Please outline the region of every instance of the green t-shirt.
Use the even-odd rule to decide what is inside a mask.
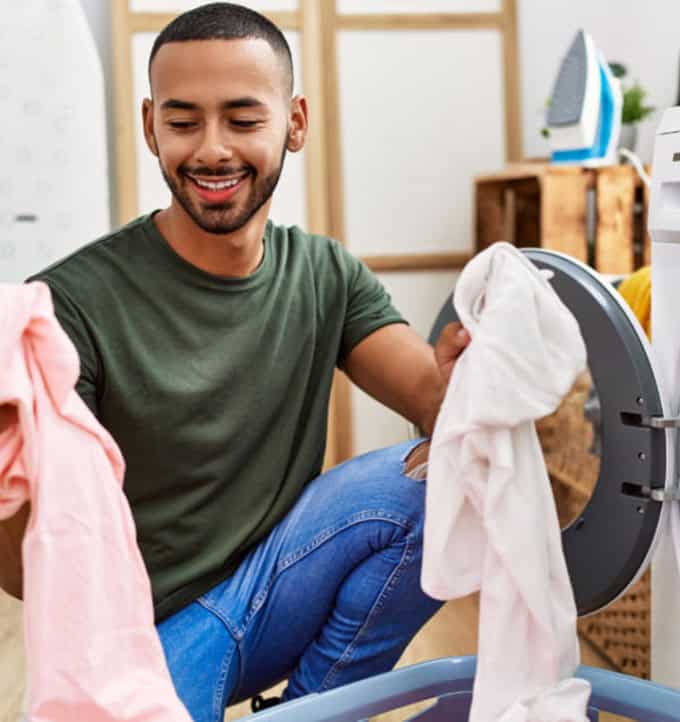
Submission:
[[[328,401],[334,369],[357,343],[382,326],[403,321],[376,276],[334,240],[267,223],[263,263],[246,278],[225,278],[208,274],[180,258],[163,238],[148,215],[82,248],[28,280],[43,280],[50,286],[57,317],[79,352],[81,368],[77,391],[116,440],[127,463],[124,488],[136,522],[138,542],[151,579],[157,621],[177,611],[231,574],[248,549],[265,536],[291,507],[305,485],[320,473],[324,453]]]

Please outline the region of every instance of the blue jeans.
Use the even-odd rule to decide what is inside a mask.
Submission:
[[[310,483],[289,513],[258,546],[252,549],[232,576],[157,626],[175,688],[195,722],[222,722],[225,707],[252,696],[287,677],[289,681],[282,698],[290,699],[341,685],[391,669],[413,636],[441,605],[420,591],[420,576],[424,507],[424,482],[405,475],[405,461],[420,441],[412,441],[358,457],[330,470]]]

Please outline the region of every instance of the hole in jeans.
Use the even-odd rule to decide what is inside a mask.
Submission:
[[[427,440],[415,447],[409,454],[404,463],[403,473],[408,477],[415,480],[422,481],[426,480],[429,455],[430,441]]]

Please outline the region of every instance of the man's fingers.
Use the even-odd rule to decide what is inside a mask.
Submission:
[[[457,358],[470,342],[470,335],[459,322],[453,322],[446,325],[442,330],[435,346],[435,352],[437,360],[440,366]]]

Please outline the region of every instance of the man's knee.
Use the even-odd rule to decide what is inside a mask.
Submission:
[[[22,543],[30,511],[30,506],[27,502],[14,516],[0,522],[0,588],[18,599],[22,599],[23,576],[22,567]]]
[[[406,456],[402,458],[399,473],[400,480],[396,483],[392,482],[390,493],[396,508],[401,510],[409,519],[412,525],[412,530],[421,536],[424,522],[426,483],[430,444],[430,440],[425,440],[411,449]]]

